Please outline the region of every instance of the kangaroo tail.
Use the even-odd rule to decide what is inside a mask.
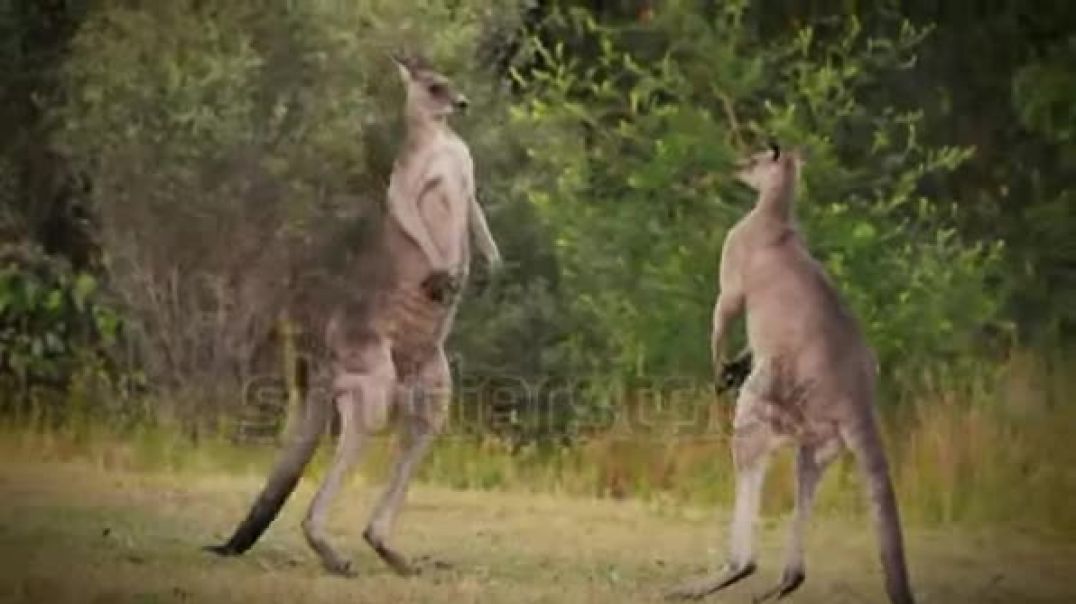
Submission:
[[[288,445],[271,472],[262,490],[253,504],[245,519],[241,522],[229,540],[223,544],[206,546],[205,550],[223,556],[238,556],[250,549],[276,517],[286,501],[295,488],[305,468],[313,456],[331,414],[332,406],[325,401],[307,398],[305,415],[293,441]],[[306,390],[300,386],[300,391]]]
[[[846,440],[855,457],[865,483],[878,541],[887,594],[892,604],[914,604],[907,571],[899,513],[888,464],[875,418],[871,416],[868,420],[859,424],[857,429],[846,434]]]

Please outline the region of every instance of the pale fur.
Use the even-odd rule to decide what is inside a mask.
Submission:
[[[306,403],[306,415],[292,443],[283,453],[247,516],[226,543],[207,549],[222,555],[239,555],[251,547],[277,515],[312,456],[335,405],[340,419],[340,433],[335,456],[302,524],[305,537],[330,572],[350,575],[351,566],[329,543],[324,531],[328,510],[358,456],[365,437],[383,427],[391,414],[400,418],[402,447],[385,492],[378,502],[364,532],[365,541],[397,572],[407,575],[416,569],[409,560],[387,543],[413,473],[445,420],[452,385],[444,348],[470,261],[469,234],[475,237],[479,250],[494,268],[501,258],[476,197],[472,158],[466,145],[447,125],[447,117],[467,103],[450,82],[419,59],[396,60],[406,89],[406,141],[392,169],[386,215],[374,261],[381,269],[367,272],[372,282],[356,284],[356,293],[337,305],[325,325],[325,339],[332,362],[320,372],[320,382],[330,385],[329,397],[319,399],[313,390]]]
[[[754,532],[768,457],[781,442],[792,442],[798,447],[796,504],[789,532],[785,567],[779,584],[761,598],[782,597],[794,591],[805,578],[803,540],[816,488],[827,465],[847,446],[855,454],[871,502],[889,599],[896,604],[913,603],[906,570],[899,516],[874,410],[876,362],[855,319],[818,262],[812,258],[793,218],[793,204],[801,160],[797,152],[782,153],[775,149],[750,157],[736,177],[759,192],[755,207],[728,233],[723,248],[719,277],[720,293],[714,309],[711,343],[715,370],[720,371],[730,322],[745,311],[747,335],[754,365],[740,392],[734,418],[733,453],[737,480],[728,565],[716,574],[688,583],[669,594],[675,597],[698,598],[735,583],[755,571]]]

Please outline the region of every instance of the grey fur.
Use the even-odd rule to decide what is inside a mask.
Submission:
[[[687,583],[670,593],[671,597],[698,598],[728,586],[755,571],[754,530],[768,456],[783,441],[798,445],[796,506],[789,533],[785,567],[779,584],[760,599],[781,598],[793,592],[805,578],[803,540],[816,488],[827,465],[847,446],[854,453],[866,485],[877,532],[888,597],[894,604],[911,604],[913,600],[906,569],[899,515],[874,410],[876,363],[856,321],[819,263],[812,258],[793,218],[793,205],[801,158],[796,151],[781,151],[776,147],[750,157],[737,174],[738,179],[759,192],[756,206],[729,232],[723,247],[720,272],[720,294],[714,308],[712,348],[715,371],[721,373],[725,339],[732,320],[746,310],[748,338],[753,357],[751,373],[739,393],[734,420],[733,452],[737,483],[729,562],[721,572]]]
[[[407,139],[394,164],[388,192],[387,212],[375,261],[381,268],[366,272],[370,282],[356,284],[360,290],[335,306],[325,327],[325,339],[331,361],[321,380],[330,384],[331,398],[322,399],[312,390],[306,404],[306,418],[293,441],[283,453],[252,508],[227,543],[206,548],[221,555],[239,555],[251,547],[277,515],[314,452],[335,404],[341,421],[339,440],[333,461],[302,523],[305,537],[330,572],[352,575],[350,564],[329,543],[323,531],[329,508],[361,451],[364,438],[385,426],[391,412],[400,420],[402,449],[387,487],[364,530],[364,539],[398,574],[411,574],[416,568],[389,543],[390,534],[414,472],[445,420],[452,386],[443,346],[453,322],[460,291],[467,277],[470,255],[469,234],[474,236],[479,250],[494,268],[500,265],[500,256],[475,195],[473,164],[467,145],[447,126],[447,116],[466,106],[466,100],[444,76],[433,71],[424,60],[396,60],[406,90]]]

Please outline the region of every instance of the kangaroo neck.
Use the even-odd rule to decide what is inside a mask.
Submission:
[[[759,215],[771,220],[790,224],[793,220],[793,204],[794,190],[790,184],[783,184],[760,191],[755,210]]]
[[[418,147],[451,132],[445,117],[435,117],[420,113],[413,110],[408,110],[405,121],[406,139],[409,148]]]

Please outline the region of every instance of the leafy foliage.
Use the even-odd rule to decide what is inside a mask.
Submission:
[[[0,380],[7,384],[6,388],[21,394],[36,386],[67,387],[78,373],[91,368],[110,380],[121,377],[116,355],[122,326],[121,316],[103,298],[96,278],[85,272],[78,272],[29,248],[8,247],[0,251]]]
[[[88,3],[75,9],[0,5],[0,46],[6,47],[2,120],[19,126],[20,145],[0,150],[0,231],[20,233],[52,219],[28,219],[31,210],[54,207],[58,189],[85,195],[101,263],[93,277],[109,286],[140,366],[168,400],[201,402],[190,417],[220,408],[253,376],[268,333],[299,295],[318,295],[311,273],[352,289],[363,286],[349,263],[381,218],[381,200],[400,138],[400,90],[387,54],[396,49],[422,50],[473,99],[474,114],[454,121],[475,154],[480,194],[509,266],[496,278],[477,270],[450,344],[463,378],[484,385],[464,393],[465,408],[502,391],[513,439],[527,440],[519,413],[551,402],[547,384],[578,383],[581,396],[558,408],[561,420],[625,404],[623,388],[651,376],[710,380],[707,340],[721,241],[754,200],[729,179],[732,162],[771,136],[809,155],[797,211],[808,241],[860,318],[889,375],[911,376],[932,365],[948,366],[1036,330],[1063,332],[1071,318],[1072,194],[1063,184],[1071,169],[1071,34],[1018,38],[1049,20],[1065,23],[1063,7],[1040,7],[1032,20],[1008,3],[984,22],[985,34],[928,3],[860,3],[838,16],[827,3],[706,2],[612,3],[569,1],[521,5],[509,0],[278,3],[181,1]],[[966,68],[985,35],[1022,43],[990,47],[1003,66],[946,71],[949,60]],[[36,186],[40,165],[62,164],[79,186]],[[1000,130],[993,146],[966,134]]]
[[[1072,36],[1065,43],[1060,44],[1043,60],[1030,63],[1021,68],[1013,77],[1013,101],[1022,123],[1028,128],[1058,142],[1069,143],[1076,142],[1076,109],[1071,101],[1076,97],[1076,76],[1073,71],[1076,66],[1076,36]]]
[[[65,71],[68,100],[55,114],[63,127],[60,139],[75,165],[91,177],[108,273],[128,313],[148,371],[162,389],[209,388],[215,400],[228,395],[251,374],[265,336],[295,295],[316,294],[325,287],[308,286],[307,273],[326,274],[359,288],[348,265],[377,219],[398,137],[399,88],[388,51],[418,43],[451,68],[482,31],[484,2],[454,9],[411,3],[370,2],[361,6],[337,3],[287,4],[270,11],[258,2],[208,3],[190,2],[113,5],[90,14],[74,40]]]
[[[708,375],[707,337],[720,246],[726,231],[752,202],[730,182],[731,162],[748,151],[744,138],[761,143],[766,134],[806,150],[809,159],[798,210],[812,246],[858,312],[886,367],[924,362],[964,351],[982,327],[998,320],[999,298],[986,288],[1001,251],[995,244],[964,244],[954,231],[950,204],[922,195],[922,179],[952,170],[971,155],[967,149],[924,146],[917,135],[924,117],[917,111],[863,106],[859,93],[885,71],[910,65],[923,32],[904,22],[894,39],[871,37],[853,20],[822,37],[806,26],[783,40],[755,41],[743,24],[743,4],[733,4],[709,23],[698,19],[689,3],[670,3],[646,30],[604,27],[583,11],[559,12],[549,25],[562,43],[550,44],[535,36],[530,51],[538,68],[517,77],[527,94],[512,115],[532,130],[527,152],[539,169],[528,195],[551,231],[573,309],[593,331],[581,345],[578,359],[597,358],[598,368],[624,376],[647,374]]]

